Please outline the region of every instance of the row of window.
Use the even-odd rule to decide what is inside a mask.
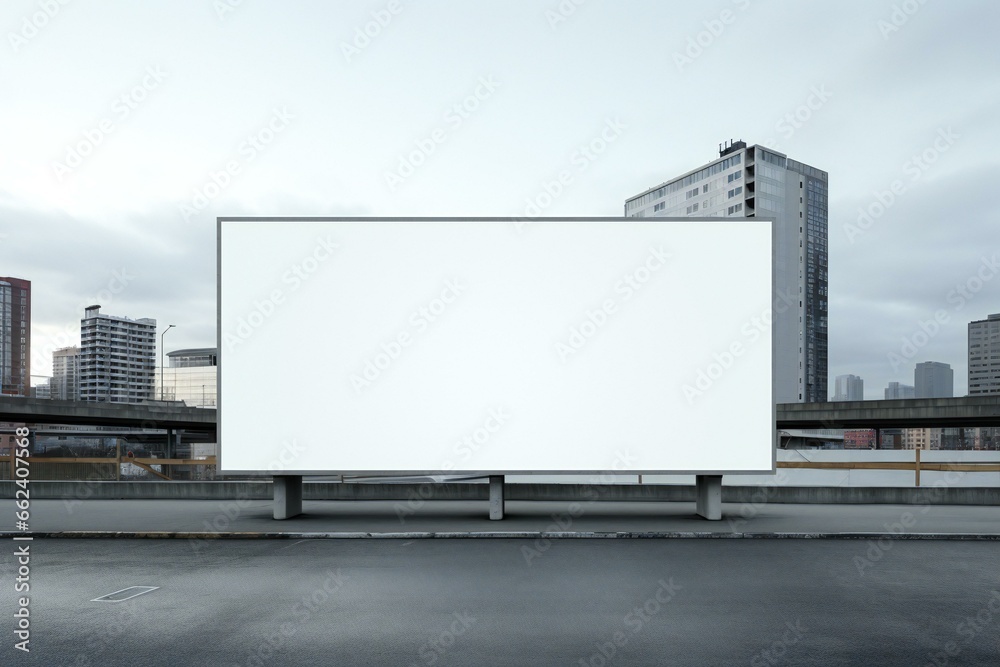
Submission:
[[[670,193],[680,191],[705,178],[722,172],[734,166],[741,164],[741,154],[735,154],[730,157],[715,163],[710,166],[688,175],[682,179],[675,181],[627,202],[625,207],[628,209],[646,206],[653,201],[661,198]]]

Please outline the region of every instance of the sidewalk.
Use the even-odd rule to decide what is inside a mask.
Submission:
[[[193,533],[216,537],[539,537],[810,537],[839,538],[883,536],[947,539],[1000,539],[1000,508],[987,506],[915,505],[724,504],[722,521],[707,521],[695,515],[694,502],[609,502],[507,501],[505,519],[490,522],[486,501],[304,501],[303,515],[282,521],[273,520],[270,500],[32,500],[29,533],[14,532],[15,501],[1,500],[0,509],[0,536],[31,535],[50,537],[190,537]]]

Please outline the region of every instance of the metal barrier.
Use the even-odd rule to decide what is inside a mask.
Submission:
[[[122,481],[122,464],[130,464],[154,477],[168,481],[172,480],[170,466],[201,467],[214,478],[214,469],[217,463],[216,457],[212,456],[201,459],[187,459],[135,457],[127,453],[112,457],[46,457],[34,456],[20,460],[27,461],[31,471],[30,479],[49,480],[107,480]],[[14,479],[13,451],[11,457],[0,460],[0,479]],[[158,470],[152,466],[160,466],[162,470]],[[126,475],[126,479],[134,476]]]
[[[913,471],[915,478],[915,487],[921,487],[921,471],[966,472],[1000,472],[1000,463],[988,462],[921,462],[921,450],[916,449],[913,462],[873,461],[777,461],[777,468],[798,468],[836,470],[894,470]],[[898,450],[874,450],[878,451],[900,451]]]

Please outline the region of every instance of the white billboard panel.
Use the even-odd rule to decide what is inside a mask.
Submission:
[[[774,418],[771,382],[772,233],[770,220],[576,219],[539,219],[523,225],[506,219],[219,219],[219,412],[220,470],[231,473],[573,473],[612,470],[626,472],[771,472],[774,468]]]

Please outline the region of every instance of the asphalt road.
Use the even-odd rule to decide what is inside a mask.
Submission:
[[[877,543],[862,540],[567,540],[537,543],[526,540],[264,540],[197,543],[181,540],[93,540],[41,539],[31,542],[31,653],[14,650],[14,542],[8,540],[0,564],[1,664],[52,667],[206,665],[696,665],[993,665],[1000,654],[1000,551],[995,541],[902,541]],[[123,602],[92,602],[96,598],[131,586],[157,586],[156,590]]]

